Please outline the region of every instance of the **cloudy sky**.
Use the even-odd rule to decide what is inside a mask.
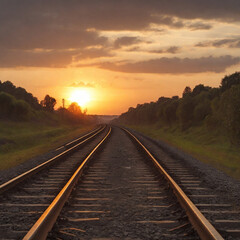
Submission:
[[[240,0],[234,0],[147,0],[100,0],[0,0],[0,79],[4,81],[9,80],[18,86],[24,87],[31,92],[41,100],[47,94],[56,97],[60,106],[62,97],[70,104],[70,94],[77,89],[87,89],[91,94],[91,102],[87,105],[88,113],[105,114],[118,114],[137,104],[156,100],[161,96],[181,95],[185,86],[193,87],[200,83],[214,87],[219,86],[221,79],[225,75],[240,70]]]

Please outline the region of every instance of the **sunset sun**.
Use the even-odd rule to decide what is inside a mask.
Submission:
[[[88,106],[87,105],[91,100],[91,96],[90,92],[86,89],[77,89],[73,91],[70,95],[69,101],[70,100],[72,102],[76,102],[79,106],[84,107]]]

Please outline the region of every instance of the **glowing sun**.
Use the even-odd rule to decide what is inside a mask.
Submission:
[[[91,96],[90,92],[86,89],[76,89],[71,92],[69,100],[72,102],[76,102],[78,105],[82,107],[86,107],[87,105],[91,100]]]

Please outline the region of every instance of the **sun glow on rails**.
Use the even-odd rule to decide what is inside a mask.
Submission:
[[[87,107],[88,103],[91,101],[92,97],[90,91],[87,89],[74,89],[70,94],[69,99],[71,102],[75,102],[80,106],[84,108]]]

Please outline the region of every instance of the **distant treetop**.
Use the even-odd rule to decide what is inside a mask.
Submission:
[[[0,92],[4,92],[10,94],[15,97],[15,98],[19,100],[23,100],[29,104],[32,108],[37,110],[41,108],[41,106],[39,103],[38,99],[31,94],[32,93],[27,92],[24,88],[20,87],[16,87],[12,82],[8,81],[2,82],[0,80]]]

